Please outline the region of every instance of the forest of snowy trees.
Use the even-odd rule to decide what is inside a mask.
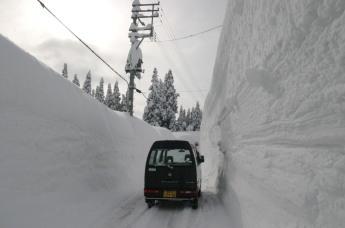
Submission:
[[[149,123],[154,126],[164,127],[173,131],[199,131],[202,117],[202,113],[199,102],[197,102],[195,107],[187,110],[180,106],[178,117],[177,116],[178,108],[177,99],[179,95],[176,91],[174,84],[174,80],[173,75],[171,70],[165,75],[164,82],[159,78],[157,69],[155,68],[152,75],[150,90],[147,101],[143,116],[143,120]]]
[[[179,96],[174,86],[174,81],[173,74],[171,70],[165,75],[164,81],[159,78],[157,69],[155,68],[153,72],[152,78],[146,105],[143,116],[143,120],[152,125],[166,128],[173,131],[199,131],[202,117],[202,113],[199,102],[196,103],[195,107],[184,109],[181,105],[179,111],[177,99]],[[125,94],[121,94],[117,80],[113,87],[109,82],[105,91],[103,78],[101,78],[99,83],[94,90],[92,87],[92,78],[91,71],[88,71],[81,89],[86,93],[93,97],[111,109],[117,111],[127,112],[127,105],[128,89]],[[64,78],[68,79],[68,68],[66,62],[63,67],[62,74]],[[72,82],[79,87],[81,86],[78,76],[75,73]]]
[[[101,78],[99,83],[94,90],[92,87],[92,78],[91,71],[89,71],[86,76],[83,84],[81,89],[86,93],[93,97],[108,107],[113,110],[118,111],[127,112],[127,92],[125,95],[120,93],[119,85],[117,81],[115,83],[113,88],[111,84],[112,83],[108,83],[106,91],[105,92],[104,85],[104,80],[105,79]],[[65,62],[62,72],[62,76],[68,80],[68,70],[67,65]],[[75,73],[72,81],[76,86],[80,87],[81,85],[77,75]]]

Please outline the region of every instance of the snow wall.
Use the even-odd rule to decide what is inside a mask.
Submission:
[[[199,143],[200,139],[200,132],[198,131],[186,131],[184,132],[173,132],[174,137],[179,140],[186,140],[190,142],[192,144]]]
[[[332,227],[337,228],[344,227],[345,221],[345,12],[345,0],[229,0],[228,7],[220,40],[211,89],[206,100],[201,135],[201,147],[206,156],[207,188],[215,188],[223,198],[231,213],[237,213],[237,227]]]
[[[160,128],[154,128],[139,119],[129,117],[127,113],[114,112],[88,95],[84,94],[79,88],[50,69],[0,35],[0,227],[8,228],[71,227],[102,227],[106,221],[111,221],[114,205],[131,196],[127,196],[128,189],[143,189],[144,173],[144,166],[148,150],[154,140],[172,138],[171,132]]]

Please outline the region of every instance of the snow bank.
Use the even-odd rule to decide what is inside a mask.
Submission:
[[[238,222],[244,227],[343,227],[345,223],[345,12],[345,0],[295,0],[291,1],[271,0],[230,0],[220,41],[211,90],[206,101],[201,136],[202,149],[210,159],[206,160],[208,187],[217,187],[232,214],[236,210],[242,214]],[[239,202],[239,207],[231,208],[234,199]]]
[[[102,223],[111,219],[112,208],[122,200],[128,189],[142,189],[144,164],[148,150],[154,140],[173,137],[169,131],[159,128],[154,128],[139,119],[131,118],[126,114],[112,111],[89,96],[82,93],[80,89],[48,68],[0,35],[0,227],[13,228],[24,227],[29,228],[52,227],[101,227]]]
[[[195,144],[195,143],[200,141],[199,138],[200,136],[200,132],[198,131],[186,131],[184,132],[173,132],[174,137],[181,140],[186,140],[193,144]]]

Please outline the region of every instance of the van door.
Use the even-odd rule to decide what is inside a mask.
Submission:
[[[196,162],[195,157],[191,150],[187,149],[165,148],[155,148],[150,151],[148,158],[146,171],[145,178],[145,188],[150,188],[170,190],[179,190],[184,189],[189,190],[193,190],[197,187],[196,172]]]

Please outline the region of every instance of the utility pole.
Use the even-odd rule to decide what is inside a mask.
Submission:
[[[139,46],[145,38],[152,38],[154,35],[153,19],[159,16],[159,9],[158,7],[160,3],[149,3],[141,4],[139,0],[134,0],[132,4],[132,22],[129,29],[129,35],[131,46],[128,56],[127,61],[125,68],[126,73],[130,73],[129,90],[128,100],[127,106],[127,110],[130,114],[130,116],[133,116],[134,88],[136,90],[134,80],[136,76],[139,80],[141,78],[141,74],[143,71],[142,66],[143,60],[142,56],[142,52]],[[150,19],[150,23],[146,25],[143,20],[148,20],[146,19]]]

